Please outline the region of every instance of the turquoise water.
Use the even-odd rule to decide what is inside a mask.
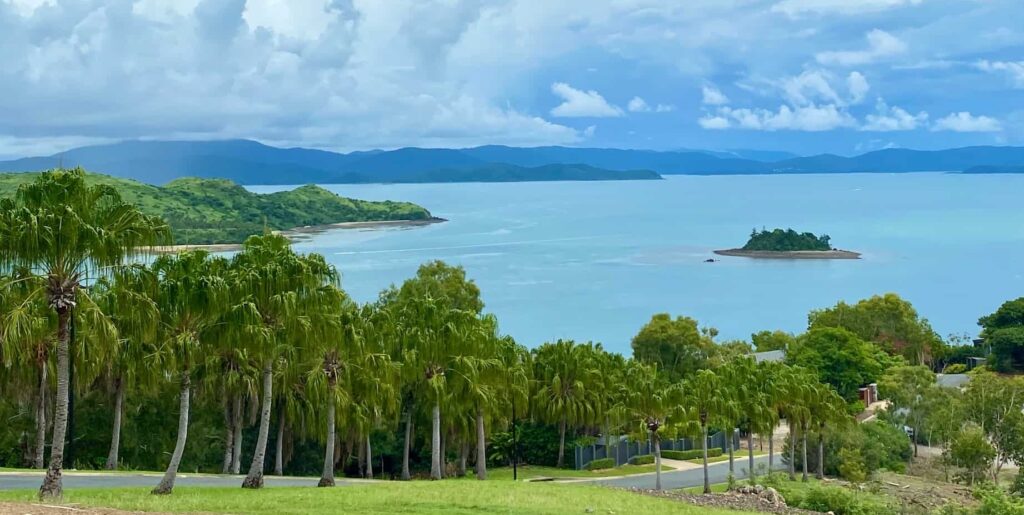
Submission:
[[[688,315],[719,329],[722,338],[745,338],[760,329],[803,330],[809,310],[892,291],[910,300],[941,334],[977,332],[977,318],[994,310],[1004,301],[1024,295],[1024,208],[1021,204],[1024,175],[961,176],[953,173],[828,175],[673,177],[664,181],[476,184],[332,185],[326,187],[345,196],[376,200],[393,199],[417,202],[450,222],[412,229],[329,231],[297,245],[298,250],[321,252],[343,272],[343,286],[357,301],[373,300],[381,289],[413,275],[419,263],[436,258],[463,265],[481,287],[488,311],[497,314],[503,331],[530,347],[561,337],[604,342],[606,348],[629,353],[629,339],[656,311]],[[860,261],[771,261],[724,257],[714,263],[704,263],[713,249],[742,246],[753,227],[787,227],[831,235],[835,246],[864,253]],[[255,192],[275,191],[278,187],[252,187]]]

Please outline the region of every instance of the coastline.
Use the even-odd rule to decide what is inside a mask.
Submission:
[[[818,251],[755,251],[740,249],[726,249],[722,250],[713,250],[714,254],[718,255],[736,257],[744,257],[756,259],[860,259],[861,254],[857,252],[842,250]]]
[[[407,228],[424,226],[446,222],[446,218],[432,217],[428,219],[412,220],[394,220],[343,222],[328,224],[298,227],[273,232],[284,236],[293,242],[308,238],[313,235],[336,229],[351,230],[372,230],[388,228]],[[212,252],[234,252],[242,250],[243,243],[220,243],[216,244],[181,244],[143,248],[143,251],[161,254],[180,252],[190,250],[206,250]]]

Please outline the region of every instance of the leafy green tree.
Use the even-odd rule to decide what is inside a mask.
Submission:
[[[988,371],[980,370],[973,373],[964,393],[964,412],[968,420],[978,425],[996,450],[994,473],[997,476],[1005,464],[1024,451],[1024,389],[1024,379],[1017,377],[1003,377]]]
[[[656,490],[662,490],[661,471],[660,429],[672,423],[678,415],[681,396],[678,386],[670,385],[665,377],[659,374],[656,365],[648,365],[631,360],[626,368],[621,388],[626,410],[632,420],[640,425],[643,431],[647,433],[653,445],[655,461]]]
[[[57,316],[57,389],[50,461],[47,473],[39,492],[42,498],[60,497],[62,493],[63,454],[68,415],[70,322],[76,305],[92,303],[82,285],[116,268],[143,246],[167,242],[170,236],[167,226],[162,220],[144,215],[134,206],[125,203],[114,188],[101,185],[88,186],[82,169],[58,170],[43,172],[35,182],[21,186],[13,199],[0,200],[0,268],[12,269],[23,267],[44,279],[30,297],[42,296]]]
[[[787,349],[796,342],[796,338],[793,334],[779,330],[773,331],[765,330],[752,334],[751,339],[753,345],[757,352],[762,352]]]
[[[696,371],[707,367],[709,358],[716,352],[710,333],[702,333],[696,320],[688,317],[679,316],[674,319],[667,313],[655,314],[633,339],[631,343],[634,358],[642,362],[656,364],[660,370],[667,374],[671,381],[679,381]]]
[[[934,397],[930,392],[937,388],[935,374],[925,366],[901,366],[891,368],[878,380],[879,395],[890,402],[890,410],[913,431],[914,456],[918,456],[918,444],[919,436],[929,409],[934,408],[928,402]]]
[[[559,340],[553,343],[546,343],[534,350],[535,376],[539,385],[533,401],[541,419],[549,423],[558,424],[560,434],[557,467],[561,468],[564,464],[565,438],[568,427],[595,421],[596,405],[601,401],[595,397],[594,387],[600,382],[600,370],[593,344],[579,344],[570,340]]]
[[[911,304],[897,295],[891,293],[862,300],[853,305],[842,302],[831,308],[813,311],[809,314],[809,329],[832,327],[845,329],[855,334],[862,340],[878,344],[890,354],[903,356],[911,365],[930,365],[935,357],[943,353],[944,343],[926,319],[920,317]]]
[[[832,249],[829,235],[817,236],[808,232],[798,233],[792,229],[783,230],[777,228],[771,231],[764,229],[760,231],[753,229],[749,241],[744,245],[743,250],[762,251],[827,251]]]
[[[996,451],[986,438],[984,431],[976,425],[970,425],[963,428],[953,439],[945,457],[956,466],[965,469],[962,478],[968,485],[972,485],[978,480],[986,477],[987,471],[991,469],[993,461],[996,455]]]
[[[157,487],[152,490],[154,494],[171,494],[187,439],[193,368],[200,362],[206,350],[205,345],[207,333],[218,321],[226,304],[228,286],[224,279],[228,262],[224,259],[212,257],[205,251],[197,250],[174,255],[163,255],[154,262],[152,268],[159,281],[155,300],[160,312],[161,322],[160,338],[157,353],[165,370],[176,370],[180,382],[179,405],[179,419],[176,445],[164,475]]]
[[[845,329],[829,327],[813,328],[800,337],[795,345],[787,352],[786,362],[790,364],[806,368],[816,373],[820,381],[831,385],[849,402],[857,401],[858,389],[862,386],[876,381],[885,368],[885,358],[874,345],[860,338],[855,334]]]
[[[243,297],[230,311],[229,316],[240,329],[239,334],[249,347],[250,355],[261,364],[262,388],[259,432],[251,465],[242,486],[246,488],[261,488],[263,484],[264,465],[273,398],[273,380],[274,368],[289,347],[300,346],[312,327],[334,314],[323,312],[330,286],[337,285],[338,275],[336,270],[318,254],[300,255],[293,252],[286,237],[273,234],[248,237],[241,252],[233,256],[231,280],[233,289]]]
[[[982,326],[982,336],[991,350],[990,366],[996,370],[1006,372],[1017,370],[1024,370],[1024,296],[1015,300],[1006,302],[995,312],[980,319],[978,324]]]

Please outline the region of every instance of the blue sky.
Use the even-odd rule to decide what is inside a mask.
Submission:
[[[0,157],[50,153],[77,145],[128,139],[254,138],[270,144],[344,150],[409,146],[458,147],[484,144],[592,146],[634,148],[780,149],[803,154],[826,152],[852,154],[886,147],[937,148],[978,144],[1023,145],[1024,133],[1024,2],[1015,0],[466,0],[0,0]]]

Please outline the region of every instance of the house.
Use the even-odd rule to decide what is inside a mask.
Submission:
[[[936,374],[936,383],[939,387],[964,389],[970,380],[970,375],[966,374]]]
[[[753,353],[754,360],[759,363],[767,361],[772,362],[781,362],[785,360],[786,355],[785,350],[780,349],[771,351],[757,352]]]

